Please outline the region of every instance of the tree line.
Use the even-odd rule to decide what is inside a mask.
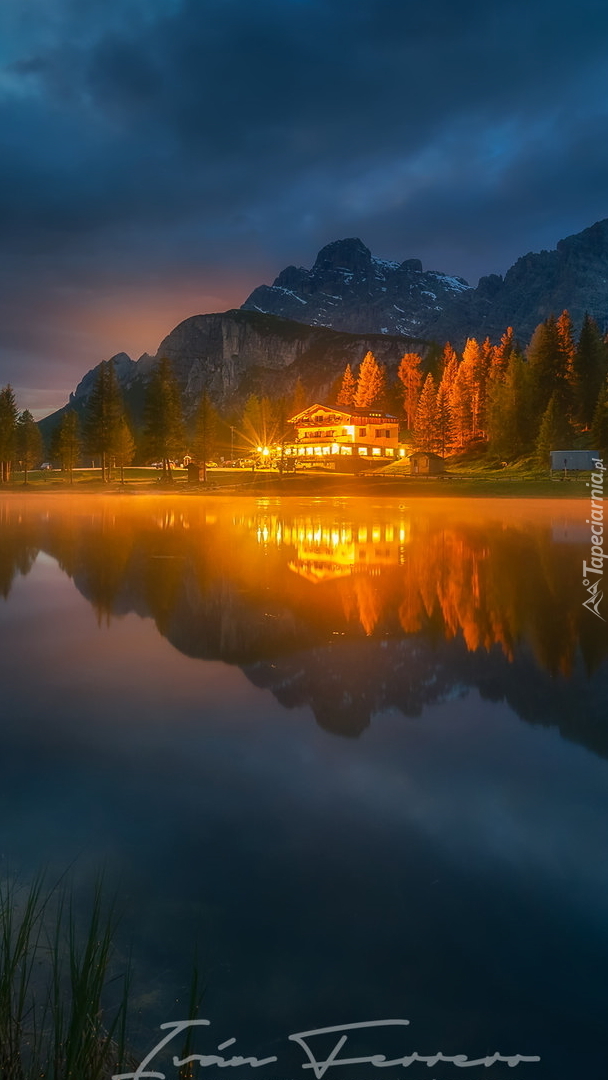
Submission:
[[[399,364],[396,383],[389,386],[386,371],[369,351],[360,365],[357,378],[348,364],[337,391],[336,404],[394,409],[405,421],[411,440],[417,448],[445,455],[477,446],[502,460],[534,455],[540,464],[546,464],[550,449],[567,448],[583,440],[604,454],[608,454],[608,339],[588,314],[576,339],[569,313],[565,310],[559,318],[549,317],[539,324],[525,350],[517,344],[512,327],[507,329],[497,345],[469,337],[460,355],[448,342],[439,356],[431,355],[425,366],[422,356],[412,351],[405,354]]]
[[[415,352],[404,353],[393,381],[369,351],[355,371],[349,363],[328,396],[338,406],[390,411],[402,420],[414,447],[448,456],[474,447],[502,460],[534,455],[540,464],[546,464],[549,450],[586,444],[608,456],[608,340],[591,317],[585,316],[579,335],[575,336],[569,312],[564,311],[559,318],[549,317],[538,325],[527,347],[521,349],[509,327],[497,345],[470,337],[459,354],[449,343],[423,357]],[[292,436],[288,420],[312,402],[300,377],[291,394],[271,398],[250,395],[238,417],[221,417],[204,389],[190,418],[185,416],[180,388],[168,358],[159,360],[146,387],[141,425],[135,425],[127,410],[112,361],[102,363],[82,415],[72,406],[65,409],[47,450],[73,481],[73,470],[85,454],[100,461],[102,480],[107,483],[117,468],[124,483],[124,469],[135,460],[156,460],[169,480],[173,462],[187,454],[203,468],[221,445],[234,453],[285,444]],[[26,474],[36,466],[45,452],[38,427],[29,410],[19,412],[12,387],[0,389],[0,482],[7,483],[16,464]]]

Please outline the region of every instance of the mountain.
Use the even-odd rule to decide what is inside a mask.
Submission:
[[[353,238],[332,242],[321,250],[311,270],[289,266],[279,274],[272,286],[262,285],[255,289],[242,306],[246,310],[259,310],[309,323],[357,333],[408,333],[443,343],[447,340],[460,347],[468,335],[497,341],[508,325],[513,326],[522,343],[527,343],[539,321],[568,309],[577,328],[588,311],[604,330],[608,325],[608,218],[558,243],[556,250],[528,254],[517,260],[504,277],[494,274],[481,278],[476,288],[469,287],[463,279],[424,269],[418,259],[391,263],[374,257],[361,240]]]
[[[428,343],[416,338],[384,334],[350,334],[322,327],[312,327],[276,316],[241,310],[234,310],[219,314],[196,315],[183,321],[163,339],[155,357],[145,354],[136,362],[122,352],[113,358],[116,373],[128,408],[136,421],[141,418],[145,388],[157,359],[167,356],[181,385],[186,413],[193,409],[203,389],[207,390],[214,404],[226,412],[239,410],[251,394],[274,396],[291,395],[300,377],[310,397],[326,398],[337,378],[341,376],[347,363],[357,365],[369,349],[394,374],[404,352],[413,349],[425,354]],[[47,439],[68,407],[82,414],[99,370],[99,364],[84,376],[65,407],[40,421],[41,432]]]
[[[244,310],[267,312],[303,322],[309,325],[320,325],[354,333],[406,334],[428,337],[442,312],[458,298],[472,290],[466,281],[435,271],[423,271],[421,262],[417,259],[408,259],[401,263],[386,261],[375,257],[359,238],[351,238],[332,242],[320,250],[312,270],[290,266],[282,271],[271,286],[262,285],[255,289],[242,306]]]

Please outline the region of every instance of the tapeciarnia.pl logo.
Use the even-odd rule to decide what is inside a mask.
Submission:
[[[606,468],[602,458],[592,458],[595,470],[591,475],[590,491],[591,499],[590,519],[586,519],[586,523],[590,524],[591,542],[590,563],[583,559],[583,585],[589,595],[582,605],[603,621],[606,621],[599,609],[603,596],[603,585],[604,561],[608,556],[603,549],[603,521],[604,477]]]

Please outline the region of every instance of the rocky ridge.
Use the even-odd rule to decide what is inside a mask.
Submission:
[[[468,336],[498,340],[508,325],[513,326],[521,342],[526,344],[539,322],[568,308],[577,329],[588,311],[604,331],[608,326],[608,218],[558,242],[555,250],[524,254],[505,274],[482,277],[474,289],[462,279],[433,271],[424,271],[418,258],[398,263],[375,258],[361,240],[353,238],[333,242],[321,250],[311,270],[290,266],[282,271],[271,286],[261,285],[249,295],[242,308],[267,312],[315,325],[322,325],[356,333],[396,333],[414,334],[443,344],[447,340],[460,347]]]

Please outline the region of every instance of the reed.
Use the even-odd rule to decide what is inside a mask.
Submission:
[[[128,1001],[130,970],[116,975],[114,939],[117,925],[115,904],[104,902],[101,878],[97,882],[84,927],[76,918],[71,890],[62,882],[47,890],[42,875],[25,887],[8,880],[0,883],[0,1080],[102,1080],[136,1064],[126,1049]]]

